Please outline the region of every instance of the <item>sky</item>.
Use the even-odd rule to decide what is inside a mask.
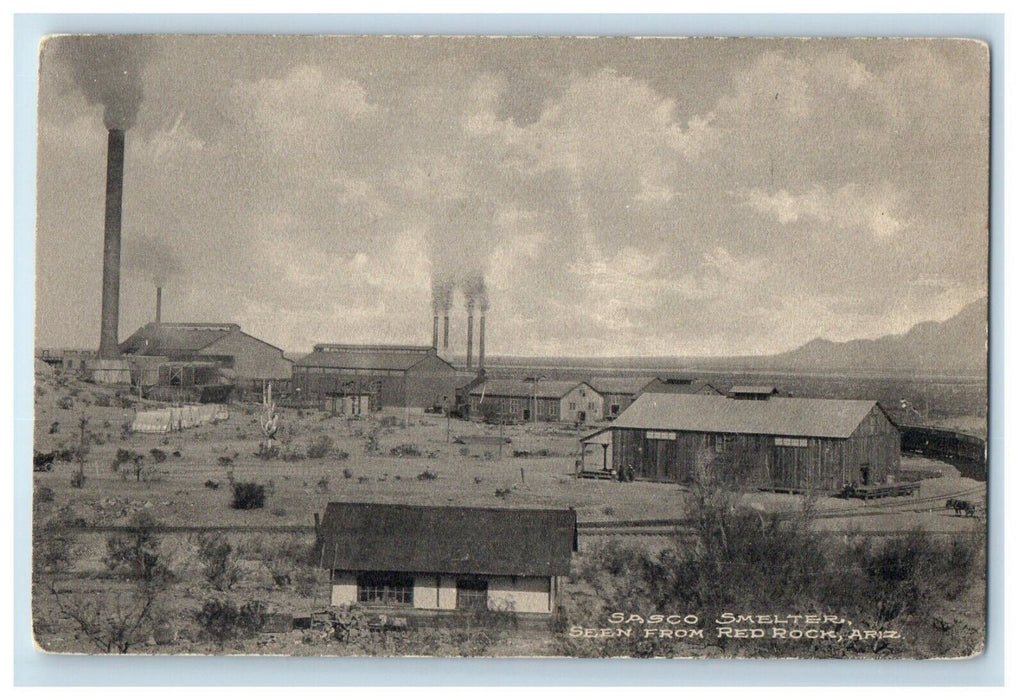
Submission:
[[[163,320],[228,322],[289,352],[308,352],[316,342],[430,344],[433,309],[450,289],[454,352],[465,346],[466,292],[487,309],[487,350],[491,354],[583,356],[718,356],[780,353],[819,337],[838,341],[904,332],[917,322],[945,319],[988,292],[989,53],[982,43],[950,40],[498,39],[165,36],[126,40],[55,36],[40,48],[36,336],[39,347],[96,347],[99,343],[107,122],[127,124],[119,337],[154,319],[155,285],[163,286]],[[124,98],[133,103],[126,113],[103,103]]]

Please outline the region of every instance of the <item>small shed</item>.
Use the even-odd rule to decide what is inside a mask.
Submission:
[[[488,609],[524,613],[551,614],[558,606],[563,577],[570,573],[570,561],[577,544],[576,513],[571,509],[514,509],[329,502],[318,532],[321,567],[331,571],[331,604],[441,611]]]

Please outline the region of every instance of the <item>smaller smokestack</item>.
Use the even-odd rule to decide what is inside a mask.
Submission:
[[[439,317],[436,313],[433,318],[433,323],[432,346],[436,352],[438,350],[439,334]]]
[[[156,324],[161,324],[161,306],[162,288],[158,286],[156,289],[156,307],[155,320]]]
[[[447,353],[449,349],[449,342],[450,320],[448,313],[446,310],[443,321],[443,348]]]
[[[471,301],[468,305],[467,337],[466,362],[466,367],[469,371],[473,366],[473,344],[474,328],[473,305]]]
[[[479,358],[479,371],[483,372],[485,368],[485,330],[486,314],[482,307],[480,315]]]

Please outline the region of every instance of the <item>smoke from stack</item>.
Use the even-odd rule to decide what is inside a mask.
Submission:
[[[116,358],[120,355],[118,345],[122,199],[123,186],[125,133],[120,129],[110,129],[108,134],[107,169],[104,238],[103,275],[102,280],[100,357],[105,359]]]

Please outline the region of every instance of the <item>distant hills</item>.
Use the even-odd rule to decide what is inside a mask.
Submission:
[[[917,324],[904,334],[885,336],[877,339],[836,342],[818,338],[792,351],[772,356],[744,358],[743,365],[750,367],[808,371],[870,370],[905,371],[917,373],[985,373],[987,366],[988,342],[988,305],[985,297],[968,305],[953,317],[941,322],[928,321]]]

